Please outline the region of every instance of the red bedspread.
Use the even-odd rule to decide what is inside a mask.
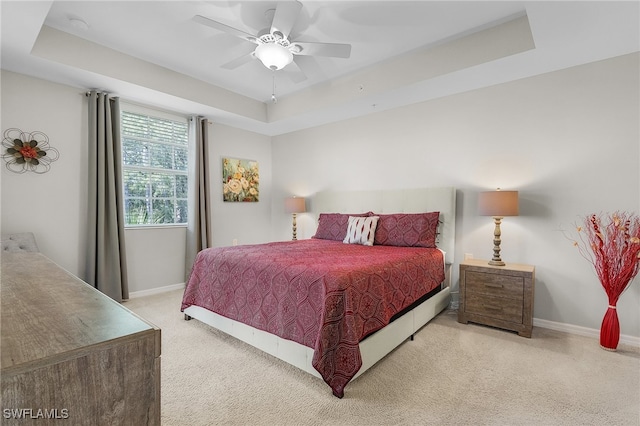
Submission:
[[[192,305],[200,306],[221,315],[315,349],[312,364],[339,398],[343,396],[344,388],[360,368],[362,363],[358,344],[363,338],[388,324],[392,316],[408,306],[444,281],[443,255],[439,249],[380,246],[366,246],[347,244],[337,241],[312,239],[306,240],[207,249],[200,252],[197,256],[183,296],[182,310]]]

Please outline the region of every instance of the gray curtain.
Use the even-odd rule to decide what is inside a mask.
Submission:
[[[122,186],[122,173],[120,123],[120,109],[119,98],[92,90],[88,95],[89,164],[88,195],[89,200],[88,213],[88,248],[86,274],[88,283],[118,302],[129,298],[128,289],[125,246],[124,241],[124,216]]]
[[[210,216],[210,196],[208,150],[208,119],[194,116],[190,118],[189,147],[189,161],[190,165],[188,179],[189,184],[188,199],[188,224],[186,238],[185,279],[188,280],[196,255],[201,250],[211,247]]]

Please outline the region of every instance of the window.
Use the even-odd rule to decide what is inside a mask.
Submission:
[[[187,224],[188,132],[187,118],[178,116],[168,118],[165,114],[152,112],[148,113],[140,112],[134,107],[123,106],[121,114],[121,126],[123,169],[123,182],[125,226],[176,224]]]

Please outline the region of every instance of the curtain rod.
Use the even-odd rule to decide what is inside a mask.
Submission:
[[[124,100],[125,104],[127,102],[131,104],[133,104],[149,109],[154,109],[154,108],[144,104],[136,103],[138,102]],[[174,111],[164,110],[160,110],[158,111],[163,111],[169,113],[179,114]],[[90,96],[92,90],[91,90],[84,93],[86,97]],[[105,94],[109,94],[109,93],[105,91],[96,90],[94,91]],[[207,123],[210,125],[214,123],[211,120],[207,119]],[[197,114],[189,114],[189,120],[191,120],[191,117]],[[118,96],[114,96],[114,98],[119,98]]]

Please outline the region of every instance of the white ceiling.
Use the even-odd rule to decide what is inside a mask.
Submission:
[[[210,119],[266,134],[273,135],[346,118],[600,60],[640,50],[639,1],[614,2],[440,1],[302,1],[303,8],[290,37],[296,40],[352,44],[350,59],[313,57],[315,72],[309,72],[305,81],[294,84],[286,69],[275,72],[275,91],[279,103],[271,103],[274,73],[255,60],[231,71],[219,66],[254,49],[253,44],[192,21],[193,16],[202,15],[253,34],[270,26],[270,10],[278,3],[271,1],[2,1],[2,68],[85,89],[96,88],[113,92],[125,99],[186,113],[206,114]],[[492,56],[502,43],[500,33],[486,40],[479,37],[482,31],[524,16],[534,46]],[[93,53],[107,56],[117,59],[115,67],[99,67]],[[427,58],[438,63],[424,65],[424,76],[416,76],[411,64],[420,64]],[[71,18],[81,19],[89,26],[84,30],[73,25]],[[465,49],[450,47],[462,38],[470,42]],[[473,59],[480,50],[487,58]],[[429,71],[438,65],[447,71]]]

